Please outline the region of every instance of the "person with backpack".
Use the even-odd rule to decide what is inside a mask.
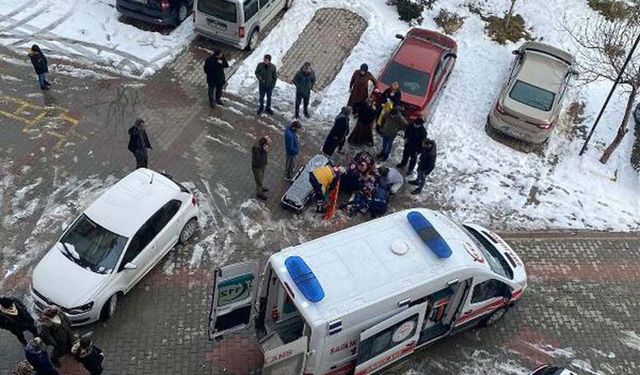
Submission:
[[[421,193],[426,181],[427,176],[432,172],[435,167],[437,152],[436,144],[433,140],[426,138],[423,144],[417,170],[418,174],[416,180],[409,181],[408,183],[413,185],[417,185],[417,188],[411,192],[412,195],[416,195]]]
[[[48,70],[48,62],[46,57],[37,44],[34,44],[29,51],[28,55],[31,61],[38,79],[39,85],[42,90],[49,90],[51,85],[47,78]]]
[[[90,336],[84,336],[75,342],[71,350],[71,352],[75,359],[83,365],[85,369],[89,371],[91,375],[99,375],[103,373],[102,363],[104,359],[104,354],[102,350],[93,344]]]
[[[141,168],[147,168],[148,164],[148,153],[147,149],[152,149],[144,124],[146,123],[141,119],[137,119],[132,127],[127,131],[130,137],[128,145],[129,152],[132,152],[136,160],[136,169]]]

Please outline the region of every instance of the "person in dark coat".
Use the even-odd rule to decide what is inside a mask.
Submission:
[[[295,159],[299,152],[299,141],[297,132],[301,127],[301,123],[297,120],[293,120],[285,130],[284,138],[285,144],[286,157],[285,170],[285,179],[291,182],[294,174],[295,164]]]
[[[36,329],[34,319],[32,318],[24,304],[16,298],[2,297],[0,300],[0,328],[10,332],[24,345],[28,345],[24,335],[24,331],[29,331],[36,337],[38,333]]]
[[[271,63],[271,55],[268,54],[264,56],[263,61],[256,66],[255,74],[259,82],[259,108],[257,112],[258,115],[264,111],[268,114],[273,114],[271,107],[272,92],[275,87],[277,80],[277,70],[274,64]],[[264,99],[266,95],[266,110],[264,106]]]
[[[356,125],[348,137],[348,142],[353,145],[357,146],[362,145],[369,146],[373,146],[373,125],[377,115],[377,110],[375,101],[373,97],[369,97],[364,105],[363,104],[360,108]]]
[[[311,91],[316,81],[316,77],[310,62],[305,62],[300,70],[297,72],[292,81],[296,88],[295,111],[295,118],[299,118],[299,107],[302,101],[303,105],[303,112],[306,118],[310,117],[308,109]]]
[[[141,119],[137,119],[132,127],[127,131],[130,137],[128,145],[128,149],[133,153],[136,160],[136,168],[147,168],[148,164],[148,153],[147,149],[152,149],[151,145],[144,126],[145,122]]]
[[[256,196],[264,201],[269,198],[264,194],[269,190],[263,186],[264,173],[268,162],[268,154],[271,144],[271,140],[269,136],[262,136],[252,148],[252,162],[251,164],[256,186]]]
[[[224,69],[229,67],[229,65],[221,50],[214,50],[214,53],[205,60],[204,69],[207,79],[209,104],[211,108],[215,108],[215,103],[222,105],[224,104],[221,100],[224,85],[226,81]]]
[[[381,103],[392,102],[394,107],[401,105],[401,94],[400,87],[398,82],[392,82],[390,86],[382,93],[381,99]]]
[[[421,118],[419,118],[414,121],[412,125],[408,126],[404,133],[405,142],[403,152],[403,156],[401,162],[395,166],[398,168],[404,168],[408,164],[406,175],[411,175],[416,165],[418,154],[422,147],[423,142],[426,138],[427,132],[423,125],[425,121]]]
[[[46,346],[39,337],[34,337],[33,342],[27,345],[24,350],[25,358],[33,369],[37,375],[59,375],[59,372],[55,368],[52,363],[46,350]]]
[[[416,180],[409,181],[408,183],[413,185],[417,185],[417,188],[410,193],[416,195],[421,193],[423,188],[425,184],[426,178],[432,171],[435,167],[437,153],[437,149],[435,141],[427,138],[423,143],[423,147],[422,148],[417,170],[418,171],[418,175]]]
[[[102,350],[93,344],[91,338],[87,336],[84,336],[76,341],[72,347],[71,351],[75,359],[83,365],[85,369],[89,371],[91,375],[99,375],[103,373],[102,363],[104,359],[104,354]]]
[[[64,313],[55,307],[45,309],[40,315],[40,332],[40,336],[45,344],[53,346],[53,350],[51,356],[51,362],[57,367],[61,366],[59,359],[64,356],[69,354],[74,340],[70,322]]]
[[[38,45],[34,44],[29,51],[29,56],[38,78],[39,85],[42,90],[48,90],[51,85],[47,79],[48,69],[48,62],[46,57]]]
[[[407,122],[397,107],[394,107],[382,117],[380,132],[383,142],[381,151],[378,155],[379,160],[386,161],[392,151],[393,143],[399,131],[404,131],[407,126]]]
[[[338,152],[342,153],[342,149],[349,131],[349,124],[351,111],[351,107],[346,106],[342,108],[340,114],[335,119],[334,124],[327,137],[322,147],[322,152],[329,157],[331,157],[337,148]]]
[[[350,94],[347,105],[352,108],[354,115],[358,115],[360,106],[366,101],[369,96],[368,87],[370,81],[375,87],[376,81],[375,77],[368,71],[368,64],[362,64],[360,68],[353,73],[350,83]]]

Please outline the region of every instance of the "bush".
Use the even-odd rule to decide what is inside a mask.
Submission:
[[[640,6],[637,4],[633,5],[629,5],[625,2],[620,0],[588,0],[588,4],[591,8],[599,13],[606,19],[609,21],[614,21],[624,19],[629,19],[638,22],[639,20],[639,16]]]
[[[454,33],[461,28],[464,22],[464,17],[452,12],[450,12],[444,9],[440,9],[439,13],[434,19],[437,25],[441,27],[444,32],[449,35]]]
[[[409,23],[415,22],[419,24],[423,21],[422,13],[426,7],[426,9],[431,9],[436,0],[388,0],[387,3],[389,5],[396,6],[399,17],[402,20]]]
[[[508,28],[506,28],[506,15],[503,17],[493,16],[483,17],[486,23],[485,29],[491,39],[501,44],[505,44],[508,42],[515,42],[521,39],[532,40],[532,37],[526,28],[524,19],[518,14],[514,14],[512,17]]]

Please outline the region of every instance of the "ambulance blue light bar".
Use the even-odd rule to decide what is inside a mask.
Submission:
[[[426,245],[430,249],[440,258],[447,258],[451,256],[452,250],[430,222],[420,213],[416,211],[413,211],[407,214],[407,219],[414,230]]]
[[[298,256],[290,256],[285,261],[285,266],[289,274],[298,288],[306,299],[312,302],[318,302],[322,300],[325,295],[321,285],[315,275],[303,259]]]

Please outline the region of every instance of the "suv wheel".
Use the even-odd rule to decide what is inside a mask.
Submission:
[[[251,34],[248,41],[246,49],[249,51],[253,51],[254,50],[258,47],[260,40],[260,33],[258,29],[255,29]]]
[[[184,4],[181,4],[179,8],[178,9],[177,17],[178,19],[178,24],[182,23],[188,16],[189,15],[189,11],[188,7]]]
[[[103,306],[101,312],[101,319],[106,320],[107,320],[111,319],[114,315],[117,308],[118,296],[117,294],[113,294],[107,301]]]
[[[183,244],[189,240],[198,229],[198,222],[196,218],[192,218],[186,223],[181,232],[179,238],[179,243]]]

